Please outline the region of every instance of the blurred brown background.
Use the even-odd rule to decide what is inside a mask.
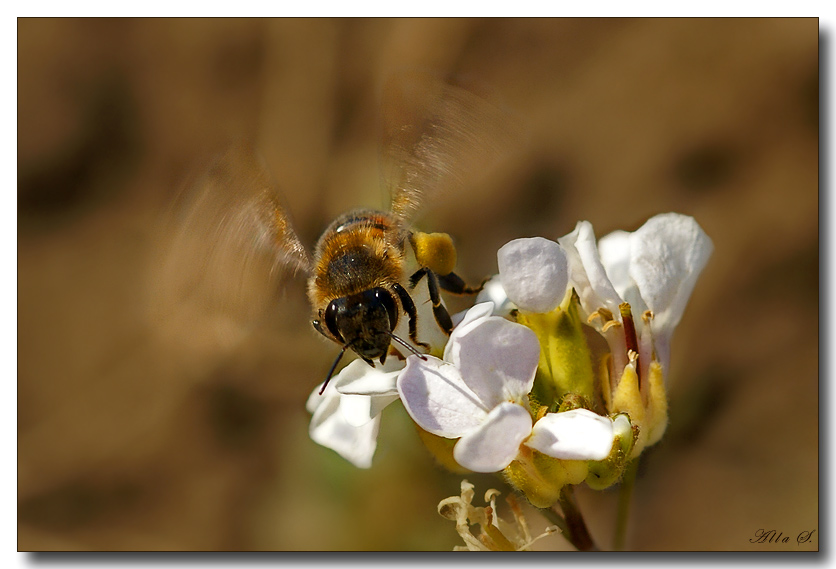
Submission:
[[[21,19],[18,23],[18,167],[19,261],[18,490],[19,548],[25,550],[263,550],[448,550],[459,542],[452,523],[436,514],[437,501],[458,493],[460,477],[436,469],[398,403],[385,411],[374,467],[360,471],[308,438],[305,399],[327,370],[337,349],[320,341],[310,327],[301,285],[289,285],[275,309],[242,341],[222,344],[198,325],[190,334],[147,316],[160,242],[158,228],[189,171],[232,139],[251,139],[281,184],[302,239],[310,245],[332,217],[353,206],[382,206],[377,174],[375,124],[380,86],[395,71],[414,68],[473,79],[497,92],[531,129],[530,146],[497,175],[431,211],[424,226],[453,233],[460,250],[460,272],[472,280],[496,271],[495,250],[511,238],[538,234],[556,239],[587,218],[600,236],[614,229],[634,230],[654,213],[673,211],[694,215],[716,246],[674,340],[670,392],[671,424],[664,440],[644,456],[633,502],[628,547],[641,550],[817,549],[819,535],[799,547],[796,534],[818,529],[818,22],[814,19],[591,19],[121,20]],[[611,542],[617,493],[578,491],[593,534],[604,548]],[[766,528],[791,536],[787,544],[751,544],[757,530]],[[472,476],[479,497],[490,485],[505,489],[490,476]],[[555,535],[538,543],[540,550],[567,547]],[[537,531],[546,524],[532,511],[527,518]]]

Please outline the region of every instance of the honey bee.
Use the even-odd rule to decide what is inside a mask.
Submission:
[[[476,294],[482,287],[470,288],[453,270],[455,251],[448,235],[411,232],[400,228],[392,214],[370,210],[355,210],[336,219],[321,237],[316,247],[316,263],[308,285],[309,298],[316,314],[313,325],[322,335],[342,345],[342,350],[333,365],[322,387],[323,391],[346,349],[350,349],[372,366],[375,359],[384,364],[392,340],[420,357],[424,357],[394,332],[403,311],[409,319],[409,337],[412,342],[429,350],[429,345],[417,339],[417,314],[415,305],[407,288],[414,289],[422,278],[426,278],[435,319],[445,334],[450,335],[453,325],[450,316],[440,299],[439,288],[458,294]],[[409,279],[408,287],[403,286],[406,242],[411,245],[420,267]]]
[[[425,280],[435,321],[448,336],[454,325],[441,299],[440,289],[456,294],[476,294],[482,286],[470,287],[455,272],[456,252],[449,234],[413,231],[410,225],[427,200],[458,188],[491,165],[513,141],[520,140],[520,131],[503,108],[465,89],[424,77],[401,77],[389,83],[384,93],[383,176],[392,201],[387,212],[360,208],[342,215],[332,222],[317,241],[312,260],[293,229],[288,212],[261,162],[249,148],[239,145],[228,151],[198,183],[179,225],[175,259],[169,258],[170,271],[179,272],[186,257],[205,275],[211,274],[209,296],[227,312],[252,317],[261,301],[269,301],[272,284],[285,275],[300,272],[307,275],[307,293],[313,311],[312,324],[315,330],[341,347],[319,392],[323,392],[345,352],[350,349],[370,365],[385,362],[393,342],[404,351],[424,357],[419,350],[430,349],[418,336],[416,306],[411,293]],[[397,324],[407,318],[409,341],[394,334]],[[193,282],[180,284],[183,290],[193,296],[197,285]],[[418,267],[407,271],[407,248]]]

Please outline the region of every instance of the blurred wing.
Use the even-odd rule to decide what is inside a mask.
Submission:
[[[181,196],[164,228],[161,259],[157,267],[153,267],[155,317],[174,316],[199,333],[206,331],[200,327],[217,328],[238,332],[250,327],[276,299],[278,286],[283,277],[309,269],[310,261],[289,220],[288,215],[264,167],[251,149],[244,145],[236,145],[219,157]]]
[[[382,176],[391,196],[391,211],[401,224],[416,216],[424,204],[447,192],[478,183],[506,155],[521,145],[526,135],[520,121],[501,106],[463,88],[451,85],[427,75],[398,75],[387,83],[383,93]]]

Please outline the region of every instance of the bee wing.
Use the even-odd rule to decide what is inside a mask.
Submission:
[[[463,88],[448,84],[436,78],[416,74],[396,76],[386,84],[383,96],[382,175],[391,197],[391,212],[402,225],[417,215],[424,204],[447,192],[456,190],[478,182],[501,158],[520,145],[526,136],[521,121],[500,105]]]
[[[240,332],[252,325],[276,297],[279,281],[290,274],[310,271],[309,257],[292,227],[286,210],[265,168],[252,150],[244,144],[234,146],[214,161],[180,197],[164,227],[162,256],[154,271],[155,296],[153,306],[156,317],[178,316],[197,332],[203,327],[222,327]]]

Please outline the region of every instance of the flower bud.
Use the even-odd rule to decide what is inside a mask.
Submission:
[[[588,486],[595,490],[603,490],[619,481],[629,461],[634,444],[638,434],[638,429],[634,430],[631,425],[627,415],[620,414],[613,421],[613,427],[615,434],[615,439],[611,453],[607,458],[601,461],[588,461],[588,474],[585,480]]]
[[[564,485],[581,483],[588,474],[587,462],[580,460],[563,460],[550,457],[523,445],[517,458],[502,472],[509,483],[524,494],[531,504],[539,508],[545,508],[554,505],[560,497],[560,492]]]
[[[635,458],[648,446],[654,444],[660,440],[667,426],[667,399],[662,366],[658,361],[652,361],[648,368],[647,377],[642,378],[642,384],[640,388],[635,356],[633,353],[630,362],[625,368],[613,394],[612,405],[612,412],[627,414],[632,425],[638,428],[638,436],[633,447],[631,456]]]

